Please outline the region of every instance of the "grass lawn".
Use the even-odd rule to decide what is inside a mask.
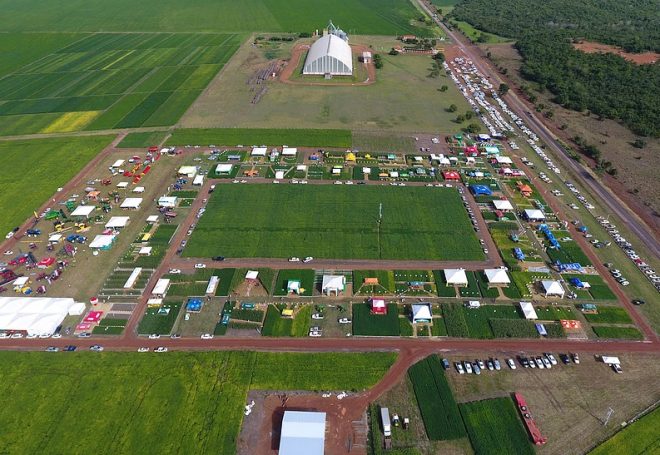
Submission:
[[[481,37],[484,37],[480,39],[486,43],[493,44],[506,43],[511,41],[511,40],[500,36],[479,30],[475,28],[469,23],[452,19],[450,22],[453,26],[457,28],[473,42],[482,42],[478,39]]]
[[[562,274],[562,277],[566,280],[567,284],[571,278],[578,278],[583,282],[587,282],[591,287],[587,290],[593,300],[616,300],[616,296],[605,282],[602,277],[595,275],[569,274]],[[569,283],[569,289],[576,290],[574,286]]]
[[[0,40],[0,77],[13,71],[28,63],[38,59],[70,43],[85,37],[85,34],[72,33],[9,33],[2,35],[2,40]]]
[[[156,132],[141,132],[128,134],[118,145],[119,148],[144,148],[159,145],[165,137],[166,133],[158,131]]]
[[[480,290],[475,272],[471,271],[467,271],[465,272],[468,282],[468,287],[459,287],[459,292],[461,297],[475,298],[479,298],[482,296]]]
[[[303,188],[291,185],[227,185],[214,192],[184,252],[187,257],[209,257],[217,255],[232,257],[272,257],[309,256],[324,258],[472,260],[481,260],[483,255],[460,200],[459,193],[449,188],[397,187],[310,185]],[[378,223],[379,205],[382,204],[382,222]],[[457,231],[464,232],[460,242],[456,242]],[[250,213],[249,217],[236,215]]]
[[[637,328],[629,327],[605,326],[592,326],[593,332],[600,338],[623,339],[628,339],[639,340],[643,339],[643,335]]]
[[[604,306],[598,306],[598,314],[583,314],[586,320],[591,323],[612,323],[616,324],[623,323],[632,323],[632,320],[625,308]]]
[[[15,227],[22,223],[29,217],[60,187],[65,184],[112,140],[112,136],[92,136],[88,137],[57,138],[14,141],[0,141],[0,156],[5,164],[11,163],[0,168],[0,181],[2,181],[2,190],[0,194],[0,232],[2,236]]]
[[[652,453],[657,452],[660,448],[660,441],[658,438],[658,428],[660,425],[660,408],[656,408],[655,410],[628,426],[600,445],[588,454],[591,455],[622,455]]]
[[[0,357],[3,364],[13,367],[4,371],[0,388],[5,396],[11,396],[0,411],[0,418],[5,423],[1,446],[14,453],[197,453],[234,454],[248,389],[285,390],[362,390],[375,384],[394,362],[396,355],[391,353],[338,354],[334,353],[284,354],[246,352],[175,352],[164,354],[115,353],[109,352],[97,353],[85,352],[64,354],[3,352]],[[12,417],[19,414],[30,415],[30,426]],[[85,446],[71,445],[72,438],[85,438]]]
[[[279,146],[286,144],[293,146],[322,147],[351,147],[352,140],[351,131],[344,129],[271,129],[249,128],[188,128],[175,130],[167,141],[167,145],[223,145],[227,146],[246,145],[262,145]]]
[[[357,295],[382,295],[393,294],[395,291],[395,286],[393,272],[384,270],[353,270],[353,292]],[[364,283],[366,278],[378,278],[378,285],[365,285]]]
[[[287,291],[289,281],[299,281],[301,290],[299,295],[306,296],[313,296],[315,274],[314,270],[308,269],[285,269],[279,271],[274,290],[273,295],[278,296],[285,296],[289,294],[288,289]]]
[[[400,333],[400,327],[397,304],[387,304],[387,315],[373,315],[370,311],[370,305],[366,304],[352,304],[352,320],[353,334],[357,336],[398,336]]]
[[[137,332],[142,335],[157,334],[166,335],[170,334],[183,304],[177,300],[177,301],[170,300],[163,303],[160,308],[149,308],[147,309],[138,326]]]
[[[460,404],[459,407],[465,423],[470,440],[476,453],[487,455],[513,454],[522,455],[535,453],[513,402],[511,398],[507,397]]]

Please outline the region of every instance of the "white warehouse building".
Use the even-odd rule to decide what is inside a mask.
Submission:
[[[338,36],[330,33],[323,36],[313,43],[308,53],[303,70],[303,74],[308,75],[328,75],[350,76],[353,72],[353,64],[351,48],[348,43]]]

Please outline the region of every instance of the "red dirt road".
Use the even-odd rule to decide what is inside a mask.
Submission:
[[[654,52],[636,53],[629,53],[618,47],[594,42],[584,41],[577,43],[573,43],[573,47],[585,53],[608,53],[618,55],[631,62],[639,65],[652,64],[660,59],[660,55]]]

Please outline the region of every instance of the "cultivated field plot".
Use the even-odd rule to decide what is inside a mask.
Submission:
[[[85,352],[64,354],[3,352],[0,356],[2,363],[13,367],[3,372],[0,388],[3,396],[13,396],[0,411],[0,417],[5,424],[0,443],[3,452],[22,453],[91,453],[106,454],[129,453],[195,453],[234,454],[248,389],[287,390],[317,389],[328,390],[361,390],[375,384],[394,362],[396,355],[391,353],[347,354],[277,354],[246,352],[213,352],[201,353],[171,352],[166,354],[100,353]],[[10,416],[29,415],[31,424],[27,426],[20,420]],[[71,444],[75,438],[84,438],[85,444]]]
[[[23,66],[0,80],[0,134],[4,135],[137,127],[144,126],[167,126],[175,123],[240,45],[241,36],[233,34],[100,33],[80,36],[78,41]]]
[[[219,255],[230,257],[276,257],[283,258],[291,256],[325,258],[463,260],[483,260],[483,255],[469,222],[457,191],[449,188],[312,185],[305,187],[290,185],[224,185],[215,191],[184,252],[187,257],[209,257]],[[379,224],[379,208],[382,203],[382,220]],[[460,242],[456,237],[460,231]]]
[[[112,136],[91,136],[87,137],[40,139],[20,141],[0,141],[0,157],[5,165],[0,168],[0,179],[2,186],[0,193],[0,232],[4,236],[8,231],[24,222],[36,210],[60,187],[64,185],[100,151],[111,142]]]
[[[660,449],[660,439],[658,436],[657,430],[660,423],[660,408],[656,408],[655,410],[621,431],[591,452],[590,455],[621,455],[632,454],[657,453]]]

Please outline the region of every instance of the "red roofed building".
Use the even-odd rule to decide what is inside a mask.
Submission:
[[[458,172],[454,171],[443,171],[442,173],[444,181],[459,181],[461,180],[460,175]]]
[[[371,313],[374,314],[387,314],[387,307],[384,300],[382,299],[371,299]]]

